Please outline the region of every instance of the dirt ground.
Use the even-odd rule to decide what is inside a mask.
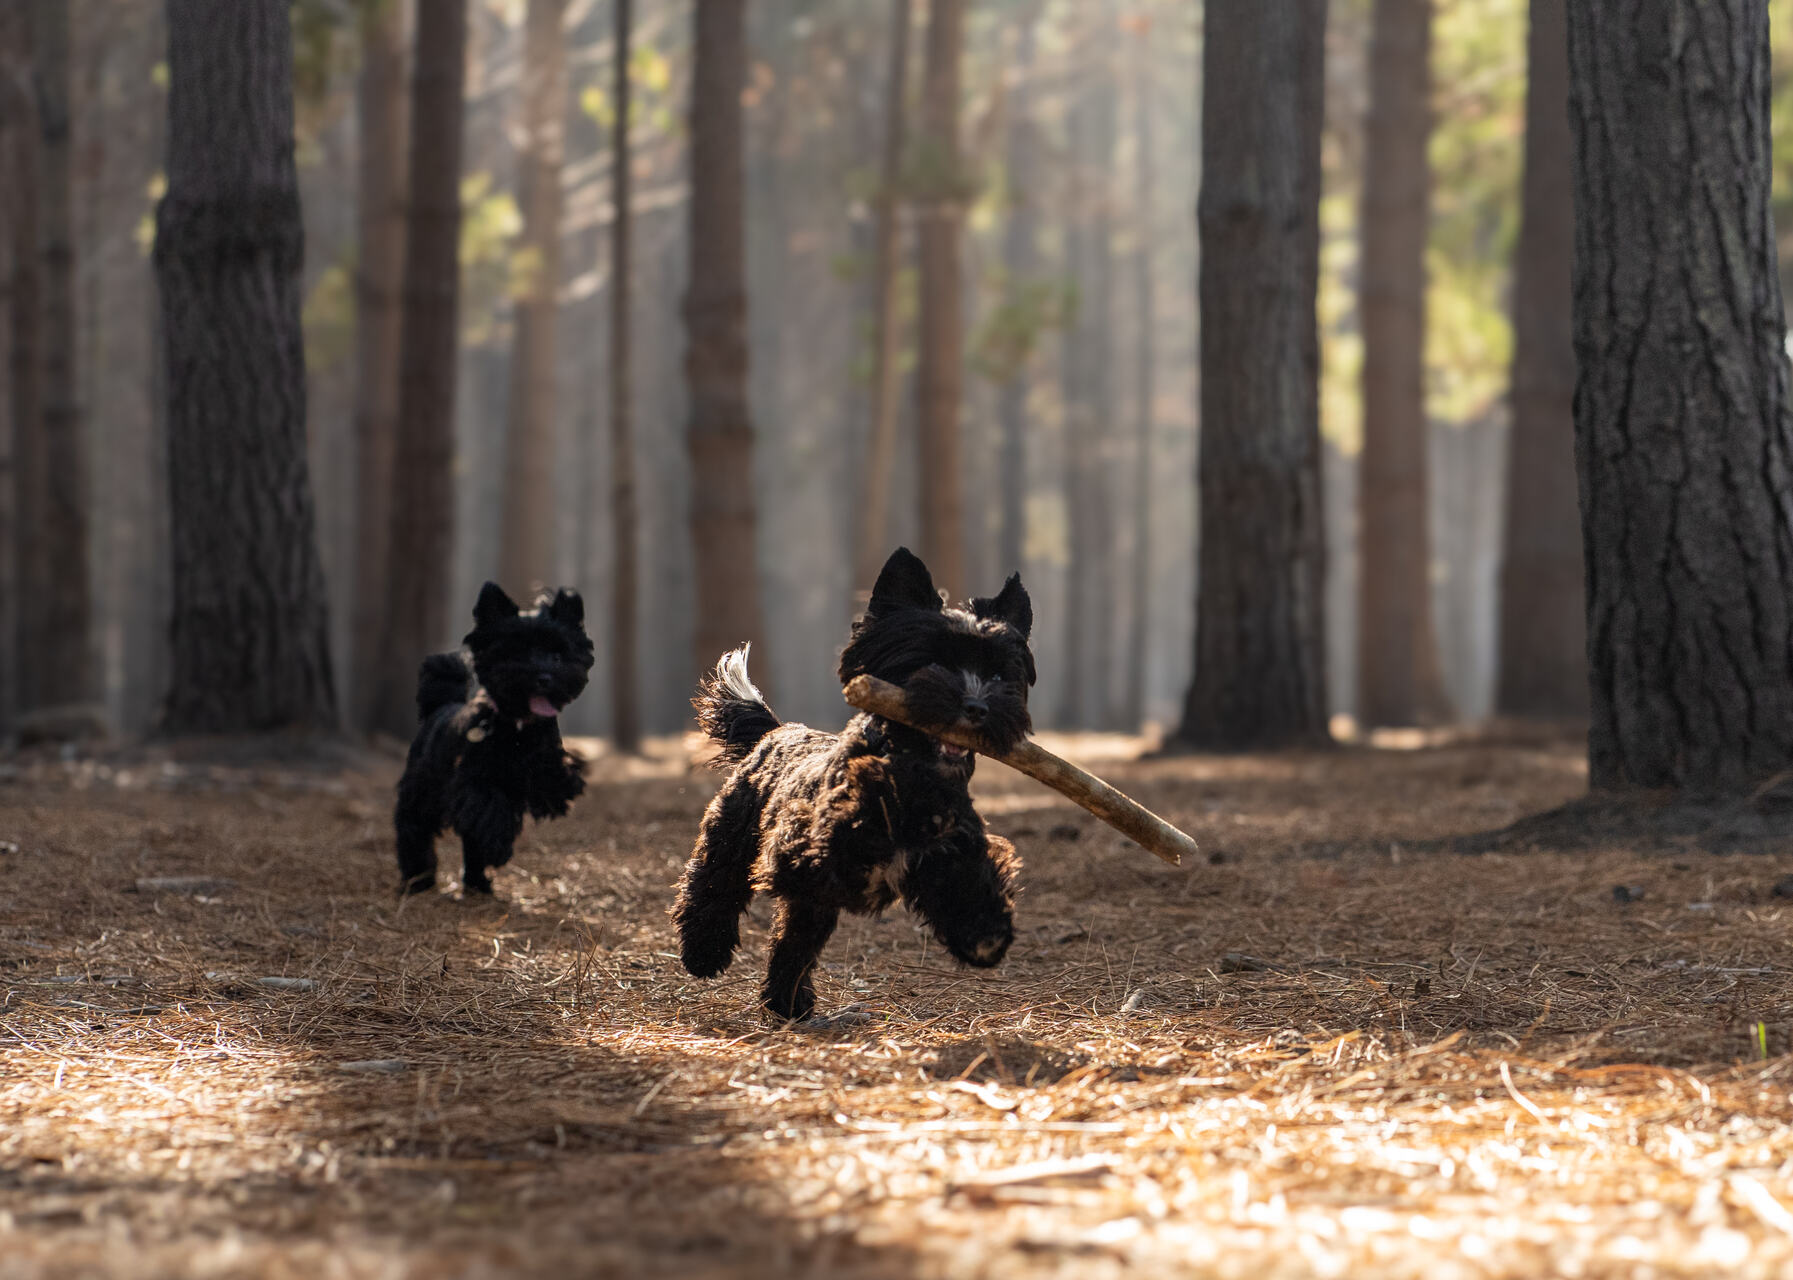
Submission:
[[[1206,859],[1167,868],[1037,785],[985,761],[976,784],[985,816],[1027,859],[1015,947],[994,973],[961,971],[901,913],[842,927],[819,983],[823,1009],[857,1008],[865,1023],[779,1029],[754,1010],[767,911],[757,904],[737,967],[713,984],[683,974],[664,910],[713,779],[668,741],[645,763],[599,759],[573,818],[529,830],[494,902],[394,898],[388,804],[396,761],[339,771],[183,765],[155,758],[0,760],[0,1276],[610,1276],[1775,1276],[1793,1273],[1793,989],[1784,855],[1679,848],[1463,855],[1426,842],[1499,826],[1584,789],[1573,741],[1138,762],[1130,739],[1051,741],[1192,832]]]

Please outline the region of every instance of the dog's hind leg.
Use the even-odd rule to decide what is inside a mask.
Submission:
[[[401,783],[395,814],[396,842],[401,894],[425,893],[434,887],[437,864],[434,841],[441,825],[437,814],[432,813],[415,791]]]
[[[714,977],[727,970],[739,941],[739,919],[754,894],[751,879],[759,842],[760,799],[751,786],[730,784],[717,795],[706,810],[695,847],[685,869],[671,914],[679,932],[683,965],[694,977]]]
[[[777,1017],[787,1020],[801,1020],[810,1016],[815,1004],[813,972],[821,952],[835,929],[839,913],[837,909],[799,900],[781,899],[775,923],[773,947],[762,995],[762,1005]]]

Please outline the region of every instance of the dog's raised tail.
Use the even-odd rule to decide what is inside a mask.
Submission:
[[[459,652],[433,654],[425,657],[419,669],[416,699],[419,722],[426,720],[443,707],[465,702],[470,694],[471,674],[467,662]]]
[[[762,738],[781,723],[750,678],[748,671],[749,643],[726,653],[720,658],[713,672],[703,678],[693,702],[699,726],[706,735],[722,748],[716,763],[730,767],[743,761]]]

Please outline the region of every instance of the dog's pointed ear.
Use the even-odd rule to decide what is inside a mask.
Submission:
[[[872,590],[868,610],[870,614],[881,615],[906,607],[941,613],[943,606],[928,569],[922,561],[905,547],[899,547],[889,558],[880,573]]]
[[[564,625],[574,627],[582,627],[584,620],[584,610],[582,598],[576,590],[563,587],[558,589],[546,608],[548,615],[556,621]]]
[[[972,612],[978,618],[1003,622],[1015,628],[1025,640],[1030,637],[1033,615],[1030,597],[1017,572],[1008,578],[1000,592],[993,598],[977,597],[971,602]]]
[[[477,626],[492,625],[519,614],[519,607],[496,582],[487,581],[482,588],[474,609],[473,614]]]

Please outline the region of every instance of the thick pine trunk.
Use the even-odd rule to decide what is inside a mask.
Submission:
[[[400,352],[400,395],[390,509],[389,555],[392,572],[370,705],[373,726],[407,738],[416,727],[414,700],[418,661],[451,637],[446,614],[454,519],[453,438],[458,342],[459,241],[466,0],[429,0],[419,6],[410,110],[409,168]]]
[[[356,279],[356,511],[355,610],[352,636],[353,668],[348,681],[353,723],[363,727],[370,724],[375,670],[392,576],[389,550],[393,459],[397,430],[405,225],[406,70],[404,0],[379,0],[365,9],[362,28],[363,63],[358,86],[359,155],[357,205],[359,239]]]
[[[874,249],[874,357],[871,404],[873,419],[867,448],[854,567],[854,591],[868,591],[888,553],[890,510],[897,454],[901,342],[897,272],[901,236],[899,187],[906,137],[906,96],[912,20],[912,0],[892,0],[891,25]]]
[[[566,82],[563,24],[565,0],[529,0],[526,13],[523,87],[525,139],[520,160],[520,186],[523,215],[524,290],[517,304],[510,374],[500,577],[521,599],[536,586],[550,583],[555,576],[554,465],[562,165],[564,159]]]
[[[689,282],[683,306],[688,340],[685,363],[689,401],[687,444],[692,466],[690,514],[697,585],[693,634],[695,671],[706,670],[727,650],[763,636],[756,548],[753,434],[747,398],[748,359],[744,235],[745,210],[742,97],[746,67],[744,0],[705,0],[695,7],[695,40],[690,113]],[[768,667],[763,658],[756,669],[761,682]]]
[[[305,376],[299,315],[303,235],[293,154],[292,43],[285,0],[168,0],[169,133],[166,194],[158,208],[154,257],[161,291],[165,333],[173,555],[171,678],[163,725],[168,733],[334,728],[335,710],[327,637],[325,593],[305,457]]]
[[[1362,227],[1361,306],[1364,347],[1363,390],[1363,447],[1360,464],[1359,718],[1367,725],[1404,725],[1447,718],[1431,603],[1424,372],[1425,249],[1429,214],[1428,142],[1431,126],[1429,59],[1432,0],[1375,0],[1370,59],[1371,102],[1367,124]]]
[[[919,443],[921,551],[935,582],[954,599],[963,599],[966,590],[960,433],[963,387],[963,307],[961,253],[964,214],[959,129],[966,0],[929,0],[922,114],[921,164],[923,189],[919,194],[919,357],[917,373],[917,410]]]
[[[1576,208],[1573,307],[1576,358],[1575,434],[1586,562],[1591,707],[1590,782],[1595,789],[1660,788],[1739,793],[1793,764],[1793,444],[1787,400],[1788,366],[1771,215],[1769,27],[1766,0],[1571,0],[1567,8]]]
[[[1030,2],[1015,15],[1015,53],[1012,83],[1007,93],[1006,160],[1008,209],[1003,242],[1003,267],[1011,306],[1025,306],[1029,289],[1039,272],[1041,149],[1032,96],[1040,5]],[[1004,575],[1022,570],[1026,544],[1027,455],[1029,360],[1015,366],[998,392],[998,498],[1000,510],[997,544],[997,570]]]
[[[21,714],[89,701],[95,694],[91,612],[85,439],[76,406],[72,196],[70,133],[70,53],[68,0],[31,0],[30,12],[38,129],[35,221],[37,242],[35,334],[34,413],[19,420],[16,431],[18,521],[21,534],[20,598],[30,604],[19,612],[18,693]]]
[[[1224,6],[1209,12],[1204,48],[1203,159],[1199,202],[1201,339],[1200,560],[1194,678],[1175,739],[1192,747],[1243,750],[1323,742],[1328,738],[1324,606],[1325,550],[1321,500],[1316,301],[1326,0],[1267,0],[1256,6]]]
[[[632,416],[631,337],[631,107],[630,62],[632,27],[632,0],[615,0],[615,110],[612,197],[613,201],[610,338],[611,515],[614,553],[611,622],[611,696],[613,712],[612,736],[618,751],[633,752],[639,748],[641,733],[638,690],[637,628],[638,624],[638,571],[636,471]]]
[[[0,746],[11,738],[20,695],[18,648],[21,609],[18,591],[24,531],[19,521],[16,445],[21,424],[36,416],[36,226],[35,209],[37,137],[31,75],[29,12],[19,5],[0,5],[0,357],[8,377],[0,402]]]
[[[1154,275],[1155,129],[1149,18],[1141,18],[1131,38],[1130,77],[1133,83],[1135,118],[1133,289],[1136,312],[1134,331],[1134,405],[1131,576],[1131,607],[1127,612],[1124,686],[1119,727],[1130,732],[1139,729],[1144,719],[1147,656],[1152,614],[1151,582],[1151,490],[1156,370],[1156,300]]]
[[[1512,309],[1515,335],[1500,608],[1498,710],[1507,715],[1551,718],[1584,715],[1588,706],[1581,533],[1574,464],[1572,403],[1575,380],[1570,285],[1574,228],[1568,95],[1567,40],[1563,0],[1531,0],[1522,221],[1516,254]]]

